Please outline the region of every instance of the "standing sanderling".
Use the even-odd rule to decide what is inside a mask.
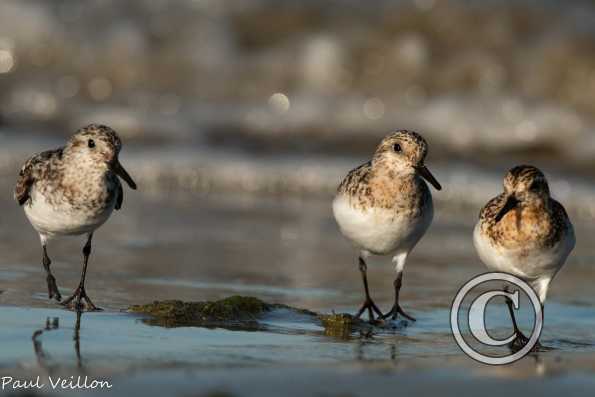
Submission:
[[[123,190],[117,175],[125,180],[132,189],[136,189],[136,184],[119,162],[118,155],[121,148],[121,142],[115,131],[105,126],[93,124],[81,129],[61,148],[40,153],[30,158],[20,171],[14,194],[15,200],[24,207],[25,214],[39,234],[43,250],[43,265],[46,272],[49,297],[61,301],[61,296],[50,268],[51,262],[46,249],[48,240],[55,236],[87,234],[87,241],[83,249],[84,261],[80,283],[73,295],[64,301],[63,305],[79,310],[85,308],[81,301],[86,301],[86,310],[99,310],[88,297],[85,290],[85,279],[93,232],[106,222],[114,208],[120,210],[123,199]]]
[[[534,166],[522,165],[511,169],[504,178],[504,192],[488,202],[480,213],[479,220],[474,230],[474,244],[481,259],[490,270],[508,273],[518,277],[530,284],[539,297],[542,307],[542,312],[550,282],[562,267],[575,245],[575,237],[572,225],[563,206],[551,197],[547,181],[543,173]],[[524,346],[528,340],[518,328],[512,306],[512,301],[508,299],[507,304],[511,316],[516,337],[510,346],[515,347]]]
[[[427,143],[417,132],[402,130],[386,136],[377,148],[372,160],[349,172],[340,185],[333,203],[334,216],[343,234],[360,250],[359,267],[364,285],[365,301],[356,315],[358,318],[367,308],[370,321],[374,320],[374,312],[382,319],[391,317],[396,320],[398,313],[409,320],[416,321],[413,317],[406,314],[399,305],[399,294],[402,283],[402,272],[408,255],[430,226],[433,216],[433,205],[430,191],[422,177],[432,184],[438,190],[442,189],[440,185],[424,165],[424,160],[427,153]],[[370,254],[379,255],[388,255],[392,253],[397,275],[394,283],[395,301],[391,310],[383,315],[370,297],[366,274],[367,266],[365,260]]]

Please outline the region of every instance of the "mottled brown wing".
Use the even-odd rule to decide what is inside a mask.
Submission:
[[[48,161],[53,155],[62,156],[62,148],[43,152],[36,155],[27,160],[21,169],[17,181],[14,192],[14,198],[21,206],[27,202],[30,198],[29,193],[31,187],[42,173],[44,168],[47,168]]]
[[[495,218],[496,216],[503,206],[506,200],[504,194],[501,194],[491,199],[480,211],[479,216],[479,220],[491,220],[495,222]]]
[[[569,217],[563,205],[557,201],[551,198],[552,213],[554,221],[559,229],[564,231],[568,229],[573,227]]]
[[[123,202],[123,195],[124,197],[122,185],[118,183],[118,188],[116,193],[117,195],[115,208],[116,210],[120,210]]]
[[[23,167],[19,173],[17,181],[14,192],[14,197],[18,204],[22,206],[26,202],[29,200],[29,190],[31,186],[34,182],[34,178],[32,176],[31,167],[28,161]]]
[[[352,193],[356,190],[359,185],[359,182],[366,179],[369,175],[371,168],[372,161],[369,161],[361,165],[350,171],[347,175],[342,181],[338,188],[338,193]]]

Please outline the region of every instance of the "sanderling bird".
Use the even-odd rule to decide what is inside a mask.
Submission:
[[[522,165],[510,169],[504,179],[504,192],[489,201],[480,213],[478,222],[474,230],[474,244],[480,258],[490,270],[512,274],[525,281],[533,288],[540,300],[543,314],[543,307],[550,283],[554,277],[564,264],[568,256],[575,246],[575,238],[573,227],[563,206],[558,202],[551,198],[548,183],[543,173],[534,166]],[[524,346],[529,339],[518,329],[511,300],[507,299],[508,308],[511,316],[516,337],[511,346]]]
[[[94,231],[107,221],[113,210],[122,208],[123,192],[118,176],[125,180],[132,189],[136,189],[136,184],[119,162],[118,157],[121,147],[121,142],[116,132],[107,126],[92,124],[79,130],[67,143],[64,147],[39,153],[26,161],[19,174],[14,194],[15,200],[22,206],[27,217],[40,236],[43,253],[42,263],[46,273],[49,297],[61,302],[61,296],[50,268],[51,261],[47,253],[47,241],[56,236],[79,235],[87,234],[87,240],[83,250],[84,261],[80,284],[72,296],[61,303],[78,311],[84,308],[82,300],[86,302],[86,310],[100,310],[92,303],[85,290],[85,280],[88,261],[91,251],[91,243]]]
[[[433,206],[431,192],[422,177],[432,184],[438,191],[442,188],[424,164],[428,149],[426,141],[416,132],[401,130],[386,136],[377,148],[372,160],[350,171],[341,183],[333,202],[333,212],[341,231],[359,250],[359,267],[364,285],[365,301],[355,317],[359,317],[367,308],[370,321],[374,320],[374,311],[382,320],[391,317],[396,320],[398,314],[414,322],[415,319],[403,311],[399,303],[399,294],[402,283],[402,274],[408,255],[427,230],[433,218]],[[393,262],[396,268],[396,277],[394,282],[395,300],[392,309],[383,315],[370,296],[366,273],[367,269],[366,258],[371,255],[393,255]]]

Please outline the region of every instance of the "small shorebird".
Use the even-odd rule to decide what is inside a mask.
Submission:
[[[416,132],[401,130],[386,136],[377,148],[372,160],[350,171],[341,183],[333,202],[333,212],[341,231],[359,250],[359,267],[364,285],[365,301],[355,317],[360,317],[367,308],[370,321],[374,321],[374,311],[382,320],[391,317],[395,320],[399,314],[410,320],[416,320],[403,311],[399,303],[399,294],[402,283],[402,273],[408,255],[424,234],[430,225],[433,218],[433,206],[431,192],[422,177],[432,184],[438,191],[442,188],[425,166],[424,161],[427,154],[427,142]],[[368,287],[366,257],[373,255],[392,255],[397,274],[394,281],[395,297],[394,304],[391,310],[383,315],[371,298]]]
[[[46,272],[49,297],[61,302],[61,296],[50,268],[51,261],[47,253],[47,241],[56,236],[87,234],[87,241],[83,249],[84,262],[80,283],[72,296],[61,303],[78,311],[84,308],[82,300],[86,302],[86,310],[99,310],[88,297],[85,290],[85,279],[93,234],[109,217],[114,209],[120,209],[123,201],[123,191],[118,176],[125,180],[132,189],[136,189],[136,184],[119,162],[118,155],[121,148],[121,142],[115,131],[107,126],[92,124],[79,130],[67,143],[64,147],[43,152],[33,156],[25,163],[19,174],[14,194],[15,199],[24,209],[26,216],[39,234],[43,251],[42,263]]]
[[[563,206],[551,197],[547,181],[543,173],[534,166],[522,165],[510,169],[504,179],[504,192],[489,201],[480,213],[478,222],[474,230],[474,244],[481,259],[490,270],[512,274],[527,282],[534,290],[540,299],[542,312],[548,289],[551,281],[564,264],[568,256],[575,246],[575,237],[572,225]],[[507,298],[507,303],[516,336],[515,340],[511,343],[512,347],[524,346],[529,339],[518,329],[511,300]]]

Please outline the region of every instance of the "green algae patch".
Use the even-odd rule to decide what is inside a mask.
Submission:
[[[367,334],[374,328],[371,324],[349,314],[342,313],[322,314],[281,304],[271,304],[254,297],[236,295],[215,301],[193,302],[186,302],[178,300],[155,301],[149,304],[135,305],[128,308],[128,312],[142,314],[147,317],[142,320],[145,324],[166,327],[196,326],[209,327],[218,327],[230,329],[259,330],[265,330],[266,326],[258,322],[267,314],[275,311],[280,315],[298,321],[321,325],[324,329],[324,335],[345,339],[349,339],[355,335]]]
[[[351,338],[354,333],[369,333],[373,325],[349,314],[343,313],[336,314],[335,312],[331,314],[319,314],[318,317],[325,331],[325,335],[345,339]]]
[[[190,325],[215,326],[234,326],[241,325],[253,328],[258,327],[258,319],[264,314],[277,309],[286,309],[297,313],[315,316],[315,313],[285,305],[267,303],[255,297],[233,296],[216,301],[196,302],[185,302],[178,300],[156,301],[149,304],[135,305],[128,308],[129,312],[149,315],[151,318],[145,321],[149,324],[170,327]]]
[[[261,314],[270,311],[275,307],[253,297],[233,296],[214,302],[205,302],[200,306],[200,310],[202,318],[216,321],[243,320],[252,320]]]

